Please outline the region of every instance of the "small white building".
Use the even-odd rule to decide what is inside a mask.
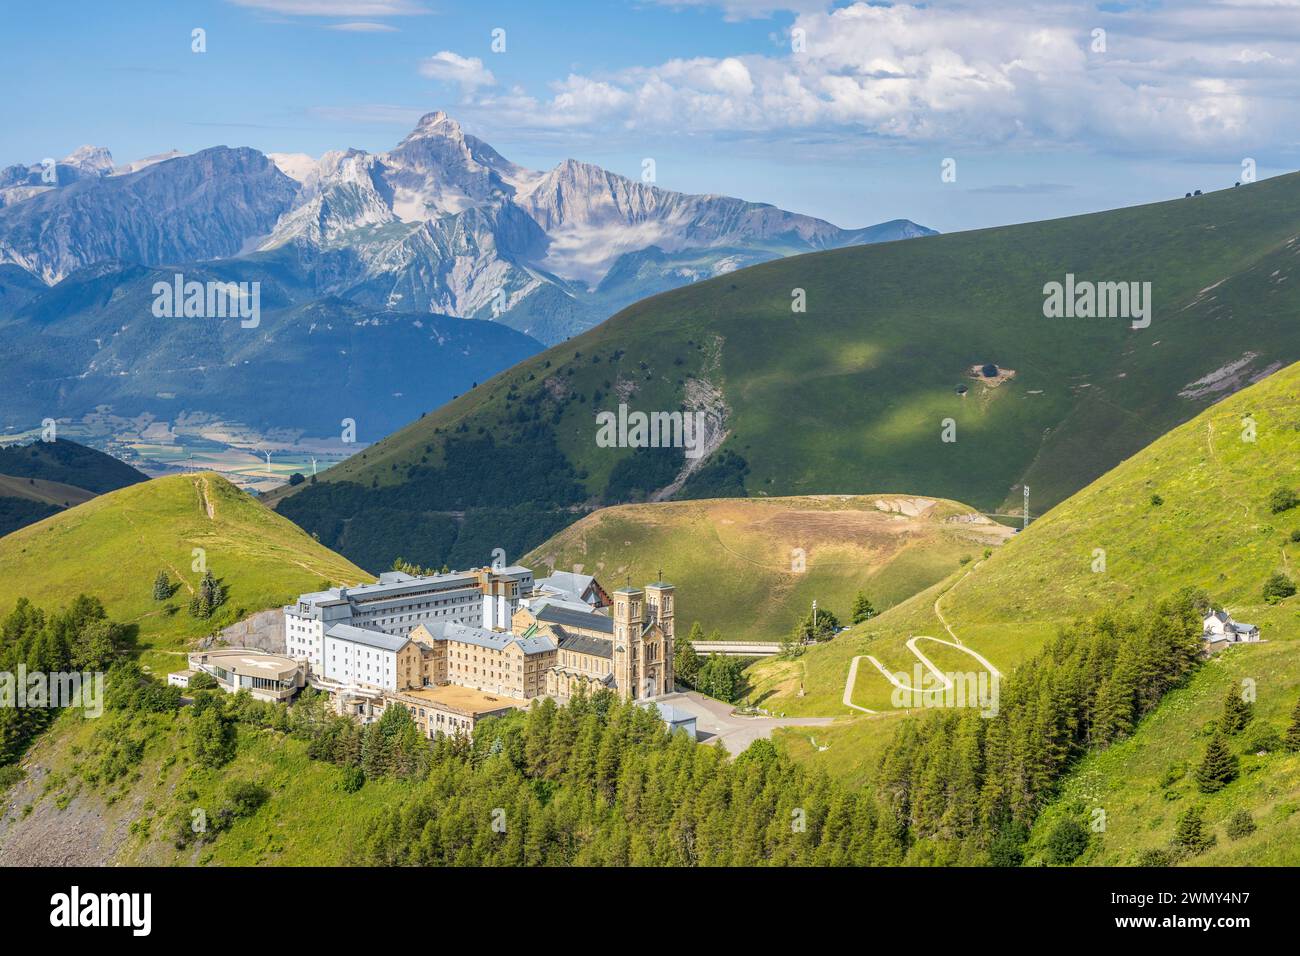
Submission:
[[[1256,625],[1237,622],[1224,610],[1213,610],[1203,620],[1203,640],[1210,642],[1245,643],[1260,641],[1260,629]]]

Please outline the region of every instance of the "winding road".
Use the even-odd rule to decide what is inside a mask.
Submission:
[[[934,613],[952,639],[951,641],[926,635],[917,635],[910,638],[905,645],[939,683],[940,687],[927,689],[947,691],[954,686],[952,679],[939,670],[932,660],[916,647],[919,641],[926,640],[955,648],[969,655],[982,665],[994,679],[1000,680],[1003,675],[994,665],[979,653],[962,644],[942,613],[939,605],[941,598],[963,581],[982,564],[982,560],[975,564],[960,578],[936,597],[933,607]],[[851,662],[842,701],[845,706],[870,714],[878,712],[853,703],[852,699],[859,663],[864,658],[871,662],[894,687],[909,692],[914,692],[927,690],[902,683],[873,655],[856,655]]]

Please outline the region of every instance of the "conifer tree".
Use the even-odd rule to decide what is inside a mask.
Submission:
[[[704,639],[704,633],[700,623],[695,621],[686,640],[679,640],[675,643],[674,660],[674,668],[675,678],[688,686],[695,687],[700,666],[700,658],[694,646],[696,642]]]
[[[1191,806],[1181,814],[1177,821],[1173,844],[1176,849],[1188,855],[1196,855],[1205,851],[1215,844],[1216,839],[1212,833],[1208,833],[1203,818],[1203,809],[1199,806]]]
[[[1239,687],[1231,686],[1228,691],[1224,701],[1221,723],[1222,730],[1225,734],[1234,735],[1243,730],[1253,717],[1253,708],[1251,703],[1245,700]]]
[[[1219,791],[1236,778],[1238,770],[1238,758],[1228,749],[1221,736],[1217,734],[1209,741],[1204,758],[1194,774],[1199,789],[1202,793],[1211,794]]]
[[[1297,701],[1291,715],[1292,721],[1286,733],[1284,740],[1284,746],[1290,752],[1300,752],[1300,701]]]
[[[157,574],[154,582],[152,596],[155,601],[161,601],[166,600],[171,596],[172,590],[170,581],[166,571],[160,569]]]
[[[859,591],[856,595],[852,610],[852,623],[855,625],[862,623],[875,615],[875,610],[871,602],[863,592]]]

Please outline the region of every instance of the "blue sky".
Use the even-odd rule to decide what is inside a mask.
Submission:
[[[541,169],[572,156],[636,177],[644,157],[654,157],[660,186],[692,192],[727,193],[858,226],[902,216],[947,231],[1091,211],[1231,185],[1249,156],[1260,178],[1291,170],[1300,162],[1300,0],[1208,0],[1196,3],[981,3],[950,0],[918,5],[771,0],[452,2],[445,0],[231,0],[89,3],[55,1],[34,15],[8,18],[0,35],[0,79],[8,91],[0,111],[0,165],[64,155],[81,144],[105,145],[120,163],[174,148],[186,152],[221,144],[312,154],[351,145],[379,152],[395,144],[423,112],[442,108],[515,162]],[[191,30],[206,30],[207,52],[191,52]],[[941,180],[943,159],[956,159],[956,182]],[[505,30],[505,51],[492,51],[494,29]]]

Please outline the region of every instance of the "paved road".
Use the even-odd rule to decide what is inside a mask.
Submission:
[[[693,691],[663,695],[655,699],[695,716],[697,721],[697,734],[700,741],[706,744],[721,740],[732,755],[742,753],[754,740],[770,738],[774,730],[785,727],[812,727],[830,725],[834,718],[810,717],[752,717],[733,714],[731,705],[712,699]]]
[[[985,667],[992,678],[1000,680],[1003,676],[994,665],[979,653],[960,643],[923,635],[918,635],[908,640],[905,645],[927,669],[936,682],[937,686],[926,690],[947,690],[953,686],[952,680],[937,668],[933,662],[916,646],[918,641],[927,640],[958,649],[969,655]],[[918,690],[909,684],[901,683],[878,659],[871,655],[859,655],[852,660],[843,696],[843,702],[846,706],[868,713],[876,713],[851,701],[856,679],[859,661],[864,658],[871,662],[892,685],[905,691]]]
[[[864,655],[859,655],[852,659],[850,668],[842,700],[843,704],[851,708],[870,714],[877,712],[851,702],[857,674],[858,666]],[[872,662],[876,663],[875,659],[871,658]]]

